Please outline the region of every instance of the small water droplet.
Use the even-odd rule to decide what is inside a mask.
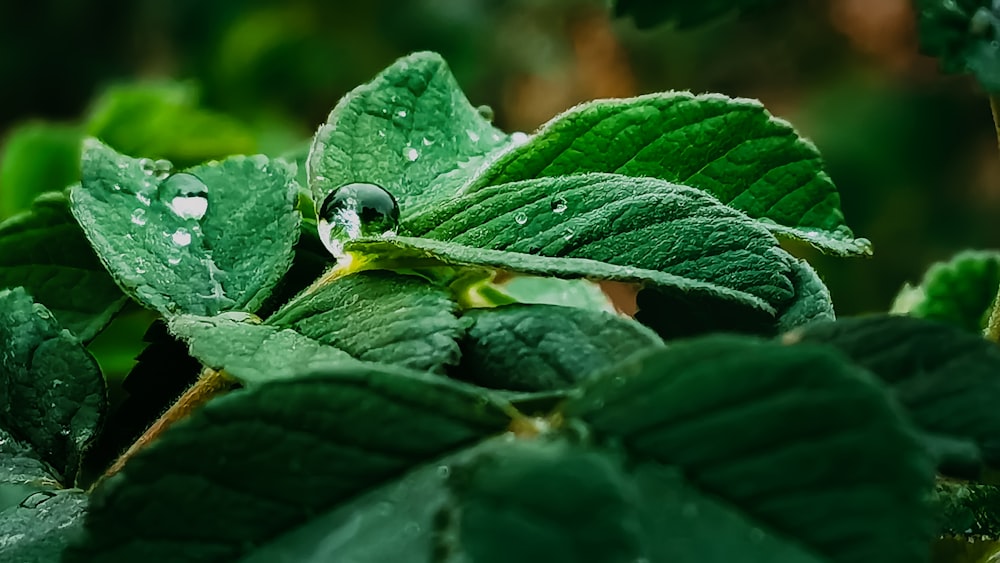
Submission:
[[[419,154],[418,150],[412,147],[409,147],[404,150],[404,155],[408,161],[412,162],[417,160],[419,158]]]
[[[182,247],[187,246],[191,243],[192,239],[191,233],[183,229],[177,229],[171,236],[173,242],[177,245]]]
[[[397,113],[398,116],[402,118],[405,118],[407,115],[407,111],[405,110],[399,110]]]
[[[429,139],[425,136],[422,140],[422,144],[425,146],[430,146],[434,144],[434,141]]]
[[[170,176],[160,184],[159,191],[161,200],[168,202],[168,206],[174,214],[183,219],[202,220],[208,209],[207,186],[197,176],[187,173],[179,173]]]
[[[519,225],[523,225],[527,223],[528,219],[527,215],[523,212],[517,212],[514,217],[515,222]]]
[[[324,200],[317,214],[319,235],[324,244],[334,257],[340,258],[343,254],[343,245],[346,241],[362,237],[376,237],[390,232],[394,235],[399,221],[399,207],[393,195],[378,185],[365,183],[351,183],[343,186],[328,195]]]
[[[23,508],[34,509],[43,503],[55,496],[56,496],[56,493],[51,491],[38,491],[33,493],[21,502],[19,506]]]
[[[115,192],[119,192],[122,190],[122,186],[121,185],[116,183],[116,184],[113,185],[113,189]]]
[[[528,141],[528,135],[523,132],[513,132],[510,137],[511,143],[516,146],[523,144]]]
[[[156,178],[162,180],[168,177],[173,169],[173,165],[171,161],[164,159],[159,159],[154,162],[154,174]]]
[[[34,312],[37,317],[43,320],[48,320],[52,319],[52,315],[43,305],[39,304],[34,304],[33,307]]]
[[[135,273],[138,275],[142,275],[146,273],[147,271],[146,269],[138,265],[135,269]]]
[[[168,263],[171,265],[177,265],[181,262],[181,258],[179,257],[172,257],[168,259]]]
[[[144,226],[146,223],[146,217],[145,219],[146,211],[144,208],[136,208],[131,215],[131,222],[139,226]]]
[[[386,137],[386,132],[383,130],[379,130],[377,133],[379,137],[383,138]]]
[[[570,241],[575,235],[575,231],[571,228],[566,229],[566,230],[563,235],[563,239],[567,241]]]
[[[443,479],[449,478],[450,474],[450,468],[446,465],[442,465],[437,468],[437,475]]]
[[[156,170],[156,166],[155,162],[151,159],[147,158],[143,158],[138,161],[138,163],[143,173],[149,176],[153,175]]]
[[[495,117],[495,113],[491,106],[483,104],[476,108],[479,115],[485,120],[489,122],[493,121]]]
[[[143,205],[148,207],[151,203],[151,198],[147,195],[139,191],[136,195],[136,199]]]
[[[560,196],[552,200],[550,204],[552,212],[559,214],[564,213],[568,208],[568,204],[565,198]]]
[[[474,143],[479,142],[480,138],[479,134],[471,130],[467,130],[466,133],[469,139]]]

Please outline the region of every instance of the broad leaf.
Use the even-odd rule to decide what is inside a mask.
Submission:
[[[829,291],[816,272],[805,260],[794,260],[792,280],[795,290],[795,298],[779,318],[778,331],[783,332],[814,322],[833,321],[835,317],[832,299]]]
[[[1000,92],[1000,45],[997,41],[1000,31],[1000,13],[996,4],[990,0],[914,0],[918,21],[919,38],[921,51],[927,55],[940,58],[942,69],[947,72],[971,72],[988,92]]]
[[[151,158],[172,160],[177,166],[186,167],[214,158],[222,158],[234,154],[247,154],[258,150],[252,132],[246,127],[228,116],[214,113],[198,107],[197,92],[191,84],[165,82],[156,84],[132,84],[115,86],[108,89],[96,100],[86,125],[88,134],[99,139],[123,153],[143,155]]]
[[[433,284],[420,277],[375,270],[344,277],[305,292],[267,319],[267,325],[292,330],[314,341],[343,350],[359,360],[399,365],[413,369],[442,373],[446,366],[458,364],[459,355],[458,339],[464,334],[464,328],[456,316],[458,307],[447,289]]]
[[[508,406],[493,399],[476,388],[431,375],[388,367],[358,364],[263,384],[216,399],[164,433],[157,441],[130,460],[122,472],[95,490],[86,526],[88,537],[67,556],[66,561],[134,562],[150,558],[161,561],[182,560],[189,563],[233,561],[252,552],[255,546],[306,525],[310,519],[419,465],[503,431],[509,424]]]
[[[13,129],[6,134],[0,159],[0,220],[26,210],[37,196],[45,192],[62,190],[68,186],[79,181],[79,167],[81,132],[73,127],[48,123],[30,122]]]
[[[490,309],[469,310],[464,316],[471,324],[462,346],[462,362],[456,372],[457,376],[482,386],[519,391],[544,391],[570,387],[636,351],[663,344],[657,335],[635,321],[609,313],[576,308],[544,305],[512,305]]]
[[[118,282],[137,301],[168,316],[181,313],[212,315],[228,310],[254,311],[265,299],[290,265],[299,226],[299,216],[295,209],[297,190],[293,171],[286,164],[260,156],[237,156],[199,166],[161,180],[146,162],[121,155],[94,140],[88,140],[84,152],[82,185],[71,192],[73,211],[98,254]]]
[[[22,443],[4,429],[0,428],[0,488],[12,486],[43,489],[60,488],[59,477],[28,444]]]
[[[405,213],[421,204],[448,198],[475,170],[486,154],[506,143],[508,138],[481,116],[465,97],[443,59],[435,53],[419,52],[398,60],[368,83],[353,90],[340,101],[315,136],[308,163],[310,187],[317,202],[340,186],[355,182],[373,183],[383,187],[395,195]]]
[[[14,437],[31,446],[41,459],[61,473],[64,484],[73,484],[80,462],[82,452],[94,438],[101,425],[106,407],[105,385],[97,363],[74,335],[62,328],[44,306],[35,303],[23,289],[0,290],[0,341],[4,347],[0,363],[0,425]]]
[[[774,4],[777,0],[702,0],[698,2],[691,2],[687,0],[615,0],[615,12],[617,16],[630,15],[638,27],[647,28],[666,22],[671,22],[679,28],[688,28],[704,24],[738,10],[745,12],[752,12]]]
[[[870,241],[856,238],[844,222],[838,192],[825,170],[815,145],[799,136],[786,121],[773,117],[758,101],[712,94],[696,96],[686,92],[669,92],[619,100],[600,100],[579,105],[548,122],[526,143],[503,152],[462,189],[466,194],[486,187],[543,177],[555,177],[596,172],[655,178],[707,191],[725,204],[758,219],[777,234],[809,242],[825,251],[842,255],[871,254]],[[579,206],[591,207],[579,194],[562,194],[570,211]],[[629,201],[629,207],[637,207],[635,199]],[[627,211],[624,202],[618,212]]]
[[[563,416],[582,420],[597,434],[622,445],[637,459],[677,466],[697,488],[737,509],[761,528],[797,542],[830,561],[865,561],[906,562],[925,559],[932,526],[931,515],[923,500],[932,482],[932,464],[915,435],[871,376],[836,353],[816,346],[790,347],[746,337],[716,336],[672,344],[669,348],[636,356],[592,379],[579,396],[565,404]]]
[[[0,560],[21,563],[51,563],[59,561],[64,550],[78,534],[81,527],[89,496],[78,490],[66,490],[57,492],[37,493],[28,498],[18,506],[0,512]]]
[[[893,312],[939,321],[963,328],[970,332],[980,333],[986,326],[1000,282],[1000,251],[964,251],[945,262],[934,263],[927,271],[917,287],[905,286],[897,297],[893,307]]]
[[[938,322],[898,316],[873,316],[844,319],[836,322],[811,325],[786,336],[786,341],[818,342],[834,346],[860,365],[883,379],[917,425],[929,435],[929,445],[938,453],[944,470],[965,472],[978,471],[978,467],[967,467],[962,448],[948,442],[964,443],[978,450],[983,461],[995,467],[1000,467],[1000,414],[996,407],[1000,400],[1000,348],[978,336]]]
[[[586,279],[572,280],[531,276],[516,276],[500,284],[500,290],[507,296],[520,303],[557,305],[571,307],[578,307],[598,311],[615,312],[614,306],[599,284]]]
[[[354,361],[348,353],[329,345],[319,342],[290,329],[252,323],[233,318],[233,314],[224,314],[214,317],[199,317],[184,315],[170,320],[170,331],[188,343],[190,354],[208,367],[218,370],[224,370],[244,384],[254,384],[293,376],[327,366]]]
[[[45,305],[56,317],[61,325],[85,341],[92,340],[111,320],[112,316],[119,311],[127,299],[100,262],[70,211],[67,198],[62,192],[44,194],[36,200],[30,210],[0,223],[0,288],[24,287],[36,301]]]

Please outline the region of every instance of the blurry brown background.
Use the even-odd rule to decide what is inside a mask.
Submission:
[[[342,95],[409,51],[428,49],[443,53],[474,104],[491,104],[502,129],[530,131],[553,115],[582,100],[676,89],[760,98],[772,112],[791,121],[818,145],[839,188],[849,225],[875,243],[875,259],[840,260],[809,255],[831,287],[840,314],[885,310],[904,280],[916,281],[927,265],[966,247],[1000,246],[1000,164],[987,100],[969,77],[940,77],[933,61],[918,55],[909,0],[826,0],[785,2],[783,9],[749,19],[727,18],[697,30],[679,31],[667,25],[640,32],[629,20],[612,19],[604,2],[580,0],[374,0],[358,3],[299,0],[212,1],[177,0],[105,1],[98,7],[69,0],[0,3],[0,132],[31,118],[69,120],[78,118],[101,88],[116,82],[163,77],[196,81],[207,106],[274,132],[274,139],[306,139]]]

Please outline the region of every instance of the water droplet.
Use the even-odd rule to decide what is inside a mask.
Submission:
[[[34,312],[37,317],[43,320],[48,320],[52,319],[51,313],[42,305],[38,304],[34,304],[33,307]]]
[[[138,275],[142,275],[146,273],[147,271],[146,269],[141,267],[142,266],[137,266],[135,269],[135,273]]]
[[[116,184],[113,185],[113,189],[115,192],[119,192],[122,190],[122,186],[121,185],[116,183]]]
[[[412,162],[417,160],[419,158],[419,154],[418,150],[412,147],[409,147],[404,150],[404,155],[408,161]]]
[[[172,257],[168,259],[168,263],[171,265],[177,265],[181,262],[181,258],[179,257]]]
[[[386,132],[383,130],[379,130],[377,133],[379,137],[383,138],[386,137]]]
[[[450,468],[446,465],[442,465],[437,468],[437,475],[443,479],[449,478],[450,474]]]
[[[568,208],[568,204],[565,198],[560,196],[552,200],[550,204],[551,205],[551,209],[554,213],[559,214],[564,213]]]
[[[523,212],[518,212],[514,217],[515,222],[519,225],[523,225],[527,223],[528,219],[527,215]]]
[[[159,187],[161,200],[168,202],[168,206],[175,215],[184,219],[201,220],[204,216],[208,208],[207,187],[197,176],[187,173],[180,173],[169,176]]]
[[[343,186],[328,195],[324,200],[318,212],[318,231],[321,239],[331,254],[339,258],[343,252],[343,245],[346,241],[362,237],[375,237],[389,234],[394,235],[399,221],[399,208],[394,196],[378,185],[365,183],[351,183]]]
[[[480,138],[479,134],[471,130],[467,130],[466,133],[469,139],[474,143],[479,142]]]
[[[151,202],[151,198],[147,195],[139,191],[136,195],[136,199],[143,205],[148,207]]]
[[[425,146],[430,146],[434,144],[434,141],[429,139],[425,136],[422,140],[422,144]]]
[[[138,161],[139,166],[145,175],[150,176],[154,174],[156,169],[156,163],[151,159],[147,158],[143,158]]]
[[[485,120],[491,122],[494,120],[495,116],[494,110],[488,105],[484,105],[477,106],[477,111],[480,116]]]
[[[528,141],[528,135],[523,132],[513,132],[510,137],[511,143],[516,146],[523,144]]]
[[[173,165],[171,161],[164,159],[159,159],[154,162],[154,173],[157,179],[163,180],[169,176],[173,168]]]
[[[407,111],[405,110],[399,110],[397,113],[398,116],[402,118],[405,118],[407,115]]]
[[[182,247],[187,246],[191,243],[192,239],[191,233],[183,229],[177,229],[171,236],[173,242],[177,245]]]
[[[145,219],[146,211],[144,208],[136,208],[131,215],[131,222],[136,225],[140,226],[144,226],[146,223],[146,217]]]
[[[55,496],[56,496],[56,493],[51,491],[38,491],[33,493],[21,502],[19,506],[23,508],[34,509],[43,503]]]

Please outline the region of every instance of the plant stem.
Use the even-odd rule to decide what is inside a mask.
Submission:
[[[91,486],[90,490],[96,488],[101,482],[119,472],[132,457],[156,439],[168,428],[175,423],[187,417],[195,410],[213,398],[231,390],[236,383],[231,377],[221,371],[205,368],[196,382],[128,448],[102,476]]]
[[[985,333],[986,338],[995,343],[1000,343],[1000,288],[998,288],[997,296],[994,298],[993,305]],[[995,95],[990,93],[989,100],[996,134],[998,143],[998,149],[1000,149],[1000,99]]]

